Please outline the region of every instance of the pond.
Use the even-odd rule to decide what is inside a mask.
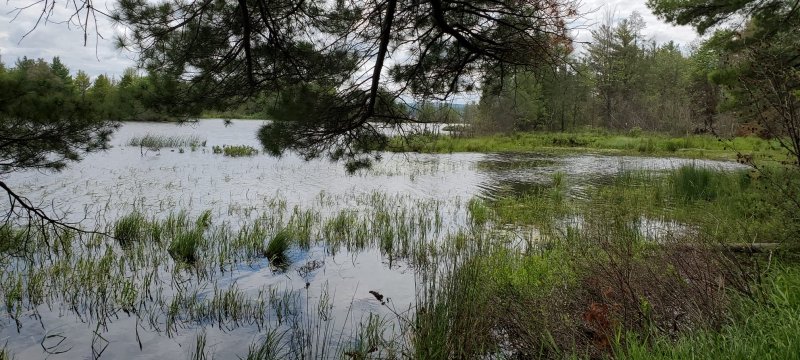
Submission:
[[[82,236],[28,258],[0,257],[2,293],[6,310],[0,318],[0,340],[18,359],[129,358],[184,358],[200,345],[216,358],[246,357],[252,344],[281,343],[281,350],[300,348],[306,358],[334,357],[367,343],[364,328],[381,328],[381,337],[402,339],[413,317],[415,297],[430,279],[420,268],[439,266],[429,264],[433,246],[462,232],[476,231],[470,216],[470,199],[493,199],[550,184],[557,173],[567,180],[567,194],[576,198],[586,197],[588,188],[607,182],[622,171],[631,170],[661,171],[689,164],[726,170],[742,168],[736,163],[666,158],[620,157],[595,155],[491,154],[464,153],[446,154],[387,153],[373,168],[349,175],[342,164],[322,159],[307,161],[291,153],[278,158],[262,154],[233,157],[216,152],[215,147],[243,145],[261,149],[255,135],[263,120],[203,120],[189,125],[127,122],[115,133],[110,150],[94,154],[58,173],[31,171],[12,173],[3,181],[49,211],[86,228],[120,234],[120,219],[138,213],[149,232],[133,245],[97,236]],[[131,141],[149,134],[195,141],[161,149],[131,145]],[[202,242],[189,258],[177,256],[176,238],[192,234],[197,226]],[[288,228],[293,242],[278,257],[269,255],[272,241]],[[655,221],[642,221],[643,233],[664,225]]]

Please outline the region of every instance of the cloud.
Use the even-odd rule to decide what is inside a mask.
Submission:
[[[83,70],[93,76],[104,74],[115,76],[121,75],[125,68],[135,65],[135,54],[115,49],[112,41],[116,30],[108,20],[98,16],[98,29],[103,38],[97,38],[91,23],[86,45],[84,47],[84,31],[75,24],[57,23],[40,23],[37,29],[23,39],[23,36],[35,26],[41,8],[36,6],[24,11],[15,20],[13,9],[31,4],[35,0],[8,0],[0,14],[0,55],[5,63],[13,63],[20,57],[51,59],[55,56],[60,56],[63,62],[74,71]],[[578,41],[588,41],[592,39],[588,29],[601,23],[609,11],[613,13],[617,20],[624,18],[634,11],[638,11],[647,24],[644,32],[647,37],[659,43],[663,43],[672,40],[686,48],[699,37],[690,27],[678,27],[667,24],[657,18],[645,5],[645,0],[622,0],[610,1],[584,0],[580,7],[585,16],[574,23],[573,27],[584,28],[573,32]],[[65,21],[70,14],[63,2],[59,2],[54,9],[52,21]],[[111,8],[115,0],[102,3],[98,0],[93,3],[100,8]]]
[[[134,54],[114,48],[112,39],[117,29],[105,18],[97,16],[97,32],[91,20],[89,22],[89,29],[84,42],[84,31],[76,22],[66,23],[72,13],[61,3],[57,3],[49,21],[43,20],[36,24],[42,8],[37,5],[16,15],[15,9],[33,3],[33,0],[9,0],[0,12],[0,52],[3,63],[12,64],[19,58],[26,56],[30,58],[43,58],[49,61],[57,55],[74,72],[81,69],[93,77],[104,73],[113,76],[120,76],[125,68],[135,65]],[[95,6],[102,8],[104,4],[94,1]]]
[[[575,25],[585,28],[574,32],[577,42],[587,42],[591,40],[590,30],[585,27],[591,28],[602,24],[609,14],[615,22],[625,18],[634,12],[639,12],[646,25],[643,31],[646,38],[660,44],[673,41],[685,49],[700,38],[693,28],[688,26],[677,26],[669,24],[659,19],[646,5],[646,0],[620,0],[610,1],[586,0],[580,5],[585,18]]]

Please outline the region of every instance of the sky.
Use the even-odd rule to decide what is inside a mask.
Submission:
[[[89,32],[84,46],[84,31],[73,24],[64,23],[69,13],[63,0],[57,0],[52,18],[63,23],[42,23],[26,36],[24,35],[33,29],[42,7],[33,7],[17,14],[15,9],[31,4],[35,0],[6,0],[0,6],[0,57],[3,63],[12,64],[20,57],[52,59],[56,55],[74,72],[81,69],[93,77],[102,74],[119,77],[126,67],[135,66],[135,54],[124,50],[115,49],[113,40],[114,35],[123,30],[102,18],[98,18],[98,32],[93,28]],[[621,0],[611,1],[583,0],[579,11],[585,15],[572,25],[583,30],[573,31],[575,38],[578,42],[587,42],[592,37],[587,29],[601,23],[608,13],[612,13],[617,18],[624,18],[635,11],[641,15],[647,25],[643,32],[646,37],[661,43],[672,40],[686,48],[699,38],[691,27],[676,27],[659,20],[645,5],[645,0]],[[115,0],[110,0],[105,4],[100,0],[93,2],[99,9],[112,8]]]

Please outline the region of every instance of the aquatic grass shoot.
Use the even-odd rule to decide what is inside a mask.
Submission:
[[[719,187],[720,183],[718,173],[709,169],[703,168],[693,165],[688,165],[680,168],[670,174],[674,190],[675,196],[688,202],[700,200],[713,200],[717,195],[720,190]]]
[[[215,154],[221,154],[225,156],[232,157],[248,157],[258,155],[259,151],[255,148],[251,146],[245,145],[226,145],[220,146],[216,145],[212,147],[212,152]]]
[[[169,253],[175,261],[181,262],[192,265],[196,263],[198,259],[198,250],[203,240],[203,229],[198,228],[188,231],[182,231],[175,235],[170,244],[168,250]]]
[[[195,135],[171,135],[147,134],[146,135],[133,137],[128,141],[128,145],[138,147],[154,150],[158,150],[162,148],[176,148],[187,147],[194,148],[202,146],[206,146],[206,139]]]
[[[119,242],[122,247],[128,247],[133,243],[142,240],[145,235],[146,237],[146,229],[148,226],[148,222],[142,214],[138,212],[134,212],[123,217],[116,221],[113,231],[113,237]]]
[[[277,266],[285,265],[287,260],[286,257],[286,252],[290,246],[292,241],[292,234],[290,230],[286,229],[280,229],[269,241],[264,251],[264,254],[270,262]]]

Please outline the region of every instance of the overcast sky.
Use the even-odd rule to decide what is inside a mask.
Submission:
[[[94,31],[89,33],[86,46],[84,46],[84,32],[77,27],[61,23],[41,23],[37,29],[23,38],[26,33],[33,28],[39,15],[40,8],[36,7],[26,10],[15,18],[15,8],[31,4],[35,0],[7,0],[0,6],[0,53],[3,63],[12,64],[21,56],[50,59],[55,56],[60,56],[63,62],[74,71],[81,69],[94,76],[104,73],[113,76],[118,76],[126,67],[133,66],[135,54],[115,49],[113,45],[113,35],[119,30],[106,21],[99,19],[99,33],[106,39],[98,39]],[[645,35],[660,43],[672,40],[685,47],[697,39],[695,32],[689,27],[675,27],[658,20],[645,5],[645,0],[624,0],[608,1],[584,0],[580,10],[587,15],[575,24],[579,28],[599,24],[609,11],[613,12],[617,18],[624,18],[634,11],[638,11],[646,22]],[[53,19],[64,20],[67,12],[63,7],[64,1],[59,1],[56,6]],[[591,37],[587,30],[574,32],[578,41],[588,41]],[[102,9],[100,0],[93,3]],[[114,3],[110,0],[107,7]]]

